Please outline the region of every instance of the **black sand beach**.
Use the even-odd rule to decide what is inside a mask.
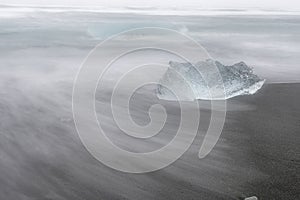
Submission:
[[[202,137],[197,137],[190,149],[178,160],[168,167],[156,172],[138,175],[122,173],[109,168],[94,159],[85,149],[78,138],[70,113],[69,104],[64,106],[56,104],[55,101],[47,100],[40,94],[35,96],[35,101],[42,104],[34,103],[17,89],[6,91],[6,95],[1,97],[0,172],[0,199],[12,200],[19,199],[85,199],[89,200],[104,199],[227,199],[242,199],[249,196],[256,196],[260,199],[299,199],[298,187],[300,180],[299,174],[300,112],[300,97],[297,93],[300,89],[300,84],[267,84],[255,95],[238,97],[228,101],[228,110],[225,126],[220,139],[214,149],[208,156],[201,160],[197,157]],[[8,102],[10,98],[20,99],[13,103]],[[52,112],[50,108],[60,108],[59,112]]]
[[[300,82],[300,56],[300,15],[244,15],[162,16],[109,13],[53,9],[40,10],[36,8],[25,9],[21,8],[3,12],[8,8],[0,6],[3,11],[0,15],[0,179],[0,200],[117,200],[121,199],[138,200],[164,200],[169,199],[222,200],[241,199],[252,196],[257,196],[259,200],[295,200],[300,199],[299,187],[300,183]],[[113,35],[132,28],[140,28],[146,26],[167,28],[186,34],[201,44],[212,57],[227,65],[231,65],[241,61],[254,68],[254,73],[268,81],[256,94],[236,97],[227,101],[227,115],[223,131],[217,144],[207,157],[199,159],[198,154],[210,117],[209,102],[201,100],[201,115],[199,132],[189,150],[179,159],[169,166],[158,171],[144,174],[127,174],[109,168],[95,159],[84,147],[76,131],[72,113],[72,89],[74,79],[85,57],[97,44]],[[162,133],[152,139],[151,143],[141,142],[125,136],[115,124],[110,111],[109,93],[103,92],[97,93],[96,110],[103,127],[116,144],[128,150],[140,152],[153,151],[172,139],[178,127],[180,115],[177,102],[158,100],[152,90],[139,90],[132,100],[132,117],[137,123],[146,125],[149,121],[148,108],[152,103],[161,103],[169,113],[166,125]],[[132,59],[116,67],[116,72],[122,75],[125,66],[134,64],[138,57],[132,54]],[[104,51],[111,52],[125,46],[114,43],[111,48]],[[153,41],[159,43],[166,40],[158,35]],[[145,62],[157,60],[146,57]],[[144,72],[140,79],[150,75]],[[286,82],[282,84],[272,84],[276,82]],[[140,42],[139,36],[133,38]],[[179,49],[184,46],[178,43]],[[111,75],[108,79],[117,78]]]

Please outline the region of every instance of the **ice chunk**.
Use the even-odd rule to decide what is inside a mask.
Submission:
[[[251,196],[253,197],[248,197],[244,199],[246,200],[257,200],[259,199],[255,196]]]
[[[228,99],[236,96],[254,94],[261,88],[265,81],[254,74],[252,68],[248,67],[244,62],[237,63],[231,66],[226,66],[217,61],[209,59],[208,60],[199,62],[195,64],[187,63],[181,63],[170,61],[170,66],[159,82],[157,90],[157,95],[160,99],[171,100],[196,100],[194,99],[213,100]]]

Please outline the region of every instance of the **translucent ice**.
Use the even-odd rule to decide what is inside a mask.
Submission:
[[[157,95],[160,99],[171,100],[196,100],[194,99],[213,100],[228,99],[236,96],[254,94],[261,88],[265,81],[254,74],[252,68],[248,67],[243,61],[230,66],[226,66],[217,61],[209,59],[208,60],[195,63],[197,64],[185,63],[181,63],[170,61],[168,69],[161,79],[157,89]]]
[[[251,196],[253,197],[248,197],[244,199],[246,200],[257,200],[259,199],[255,196]]]

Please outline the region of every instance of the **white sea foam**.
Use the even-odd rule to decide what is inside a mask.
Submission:
[[[198,16],[205,15],[203,16],[226,15],[300,15],[300,10],[274,10],[252,9],[208,9],[189,7],[184,7],[180,8],[176,7],[134,7],[130,6],[122,7],[123,6],[117,7],[118,6],[110,7],[102,7],[98,6],[90,7],[78,7],[56,6],[38,6],[4,5],[0,6],[0,17],[15,16],[19,16],[20,13],[39,12],[48,12],[52,13],[61,12],[89,12],[102,13],[131,14],[154,15],[159,15],[163,16],[166,15],[189,16]]]

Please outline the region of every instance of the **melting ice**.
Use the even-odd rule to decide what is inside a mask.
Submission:
[[[193,100],[197,99],[210,100],[215,100],[228,99],[236,96],[254,94],[261,88],[265,81],[253,73],[253,69],[242,62],[237,63],[231,66],[226,66],[217,61],[209,59],[208,60],[195,63],[197,64],[185,63],[181,63],[170,61],[168,69],[161,79],[157,89],[157,94],[158,98],[168,100]]]

